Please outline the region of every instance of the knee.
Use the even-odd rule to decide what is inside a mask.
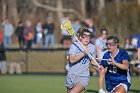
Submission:
[[[77,91],[73,90],[72,90],[68,93],[79,93]]]

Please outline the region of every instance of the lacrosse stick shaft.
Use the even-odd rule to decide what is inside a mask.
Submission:
[[[97,60],[101,60],[108,61],[108,59],[96,58]]]
[[[100,66],[98,63],[90,53],[88,53],[88,56],[96,63],[99,68]],[[87,50],[85,47],[79,40],[75,35],[74,37],[80,44],[84,49],[85,50]]]

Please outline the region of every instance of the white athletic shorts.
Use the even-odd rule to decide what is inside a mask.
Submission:
[[[78,83],[82,84],[85,88],[86,89],[89,83],[90,77],[87,77],[75,75],[71,74],[67,74],[65,82],[65,84],[68,89],[72,89],[74,86],[75,85]]]

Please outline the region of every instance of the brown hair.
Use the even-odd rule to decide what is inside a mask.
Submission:
[[[76,35],[79,36],[80,36],[83,30],[83,28],[79,28],[77,31]]]

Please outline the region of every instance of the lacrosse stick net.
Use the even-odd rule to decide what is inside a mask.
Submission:
[[[74,35],[74,31],[70,21],[68,20],[64,20],[61,24],[61,28],[62,30],[66,30],[71,36]]]

